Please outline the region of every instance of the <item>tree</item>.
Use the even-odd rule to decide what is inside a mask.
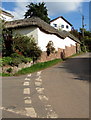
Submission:
[[[84,38],[82,35],[82,29],[81,27],[79,33],[77,30],[73,30],[69,32],[74,35],[76,37],[81,41],[81,50],[83,51],[87,51],[85,50],[91,51],[91,32],[86,30],[85,28],[84,31]]]
[[[24,18],[30,18],[34,16],[37,17],[39,17],[43,20],[48,23],[50,22],[50,18],[48,16],[48,12],[47,14],[48,11],[46,7],[44,2],[40,3],[41,2],[37,3],[33,4],[35,3],[31,3],[25,7],[29,8],[28,9],[24,16],[26,17]]]

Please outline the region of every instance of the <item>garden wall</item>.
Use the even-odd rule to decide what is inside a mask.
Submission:
[[[46,52],[43,52],[39,61],[37,62],[42,62],[49,61],[55,59],[57,59],[65,57],[65,58],[77,53],[77,46],[75,46],[71,45],[70,47],[66,46],[65,49],[61,49],[59,48],[57,52],[49,55],[48,57]]]

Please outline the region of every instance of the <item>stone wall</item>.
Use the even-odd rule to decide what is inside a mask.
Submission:
[[[23,68],[30,67],[32,67],[30,66],[34,63],[32,62],[28,62],[30,63],[22,63],[17,66],[12,66],[14,67],[10,66],[3,66],[2,69],[2,73],[8,73],[8,71],[7,70],[11,68],[12,69],[11,73],[13,74],[17,72]]]
[[[71,47],[66,46],[64,52],[65,50],[65,57],[68,57],[74,54],[76,54],[76,46],[72,46],[71,44]]]
[[[38,59],[38,62],[42,62],[49,61],[55,59],[63,58],[68,57],[72,55],[77,53],[77,46],[75,46],[71,45],[70,47],[66,46],[65,49],[58,49],[58,51],[54,53],[49,55],[48,57],[46,52],[43,52],[40,59],[39,61]]]

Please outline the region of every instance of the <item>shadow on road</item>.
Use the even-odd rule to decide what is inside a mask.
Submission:
[[[76,74],[77,76],[77,77],[73,79],[77,80],[81,80],[91,82],[91,78],[90,80],[91,76],[90,72],[91,74],[90,70],[91,72],[91,66],[90,68],[91,64],[91,58],[81,57],[83,58],[78,57],[80,58],[71,58],[67,60],[66,61],[63,65],[63,66],[58,67],[64,69],[65,69],[70,73]]]

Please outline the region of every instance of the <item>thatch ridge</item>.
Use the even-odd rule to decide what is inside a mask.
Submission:
[[[42,20],[38,17],[30,17],[32,18],[28,18],[17,20],[6,22],[5,27],[9,29],[21,28],[22,27],[36,26],[40,28],[41,30],[46,32],[47,33],[54,34],[61,38],[63,38],[63,39],[67,37],[67,36],[73,39],[74,41],[79,42],[79,40],[74,37],[74,36],[69,33],[65,31],[64,33],[64,31],[60,31],[51,26],[47,23]]]

